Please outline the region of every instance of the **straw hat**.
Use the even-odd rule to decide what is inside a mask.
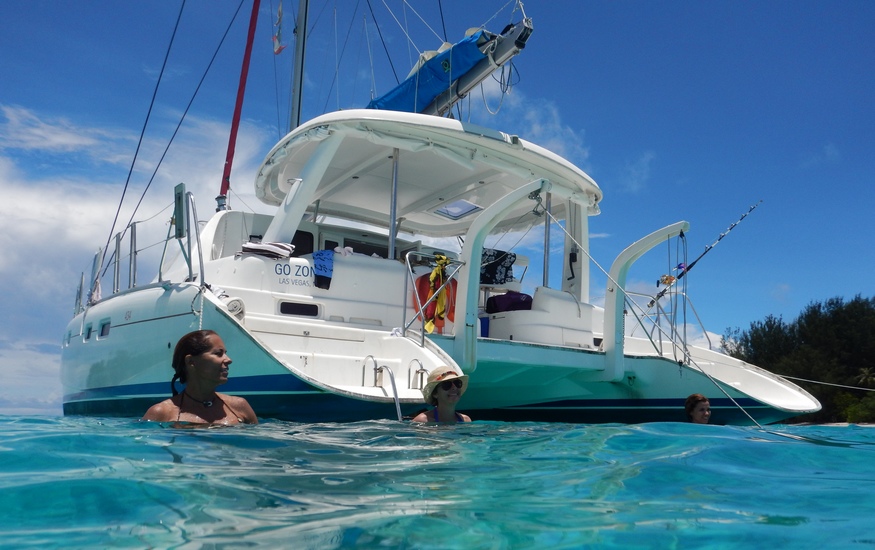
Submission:
[[[468,385],[468,376],[458,374],[459,369],[453,367],[441,366],[430,372],[425,386],[422,390],[423,396],[426,402],[431,405],[437,405],[436,401],[433,397],[434,389],[442,382],[455,379],[462,380],[462,386],[460,390],[460,398],[465,392]]]

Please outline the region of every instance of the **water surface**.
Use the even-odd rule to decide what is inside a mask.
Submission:
[[[772,548],[875,547],[875,429],[857,426],[774,426],[764,429],[667,423],[620,425],[476,422],[467,425],[429,426],[386,421],[313,424],[267,421],[259,425],[216,429],[178,429],[126,419],[64,418],[0,416],[0,547],[127,548],[597,548]]]

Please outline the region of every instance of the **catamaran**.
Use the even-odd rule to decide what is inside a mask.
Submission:
[[[663,303],[689,303],[677,286],[642,300],[625,287],[628,270],[643,254],[667,240],[681,238],[690,225],[682,221],[652,232],[623,250],[606,272],[605,303],[599,307],[591,298],[589,218],[599,214],[603,191],[590,176],[566,159],[521,137],[441,116],[490,72],[521,52],[533,30],[530,18],[495,34],[482,31],[420,63],[404,84],[365,108],[328,113],[298,125],[269,151],[254,181],[256,197],[276,210],[270,215],[221,208],[203,224],[183,183],[174,190],[173,230],[164,241],[165,251],[153,282],[119,288],[123,234],[115,240],[113,292],[100,295],[100,252],[90,278],[81,281],[75,311],[62,342],[62,373],[65,414],[137,416],[167,395],[172,348],[179,336],[202,327],[218,331],[234,359],[232,377],[222,391],[245,396],[259,416],[300,421],[345,421],[403,417],[425,408],[421,390],[430,371],[447,364],[470,376],[461,407],[475,419],[586,422],[633,422],[683,420],[683,401],[690,393],[708,393],[716,420],[734,424],[768,423],[819,410],[818,400],[796,385],[761,368],[688,342]],[[531,264],[549,259],[554,232],[562,234],[562,275],[557,286],[525,278]],[[543,231],[543,244],[524,248],[495,245],[497,234],[524,235]],[[128,227],[130,273],[136,273],[136,234]]]

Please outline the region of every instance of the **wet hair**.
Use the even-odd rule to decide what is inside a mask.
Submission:
[[[689,421],[692,419],[692,413],[698,404],[702,402],[709,402],[708,398],[703,395],[698,393],[695,393],[688,396],[685,402],[685,410]]]
[[[216,331],[208,330],[197,330],[189,333],[180,338],[175,347],[172,360],[172,367],[175,373],[170,383],[173,397],[179,394],[175,386],[176,379],[184,384],[187,383],[185,365],[185,357],[188,355],[200,355],[211,349],[210,336],[217,335]]]

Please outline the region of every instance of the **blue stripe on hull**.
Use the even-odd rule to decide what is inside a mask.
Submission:
[[[264,375],[249,377],[239,377],[230,379],[227,383],[218,389],[224,393],[271,392],[322,392],[294,376],[286,374],[279,375]],[[129,399],[133,396],[147,396],[151,399],[162,395],[170,397],[170,380],[166,382],[95,388],[64,396],[64,403],[88,400],[99,400],[121,398]],[[182,385],[177,383],[177,389],[181,391]]]
[[[316,389],[293,376],[279,375],[264,377],[250,377],[234,379],[220,389],[224,392],[245,396],[259,417],[301,422],[345,422],[378,419],[397,419],[394,403],[371,402],[333,394]],[[686,422],[683,399],[616,399],[568,400],[497,409],[476,409],[460,407],[476,420],[635,424],[649,422]],[[64,414],[75,415],[140,417],[152,405],[170,396],[167,382],[123,387],[99,388],[69,396],[65,399]],[[752,425],[749,418],[728,399],[711,399],[713,424]],[[761,424],[772,423],[792,416],[763,405],[751,399],[737,399],[738,403]],[[427,408],[424,404],[401,404],[402,415],[410,416]]]
[[[498,409],[466,410],[473,419],[503,421],[529,421],[583,423],[611,423],[634,424],[650,422],[688,422],[684,408],[684,398],[676,399],[651,399],[569,400]],[[751,419],[730,400],[724,399],[710,399],[712,411],[712,424],[753,425]],[[735,399],[739,405],[758,422],[762,424],[774,423],[796,415],[779,411],[749,398]]]
[[[259,394],[246,397],[259,417],[299,422],[349,422],[367,420],[398,419],[394,403],[380,403],[358,400],[326,393],[303,393],[301,394]],[[70,402],[64,404],[64,415],[104,416],[111,417],[141,417],[150,406],[166,398],[128,397],[121,399]],[[426,409],[424,405],[401,405],[402,415],[409,416]]]
[[[259,417],[304,422],[342,422],[377,419],[398,419],[394,402],[372,402],[334,394],[320,390],[291,375],[264,376],[235,378],[219,388],[220,392],[245,396]],[[141,417],[152,405],[170,397],[170,388],[168,382],[97,388],[65,396],[63,409],[65,415]],[[402,415],[411,415],[426,408],[424,404],[401,404]]]

